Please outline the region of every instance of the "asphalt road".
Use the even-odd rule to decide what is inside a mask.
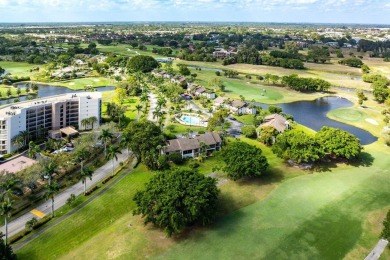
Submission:
[[[55,201],[54,206],[55,210],[65,205],[67,200],[71,194],[75,194],[77,196],[84,192],[84,185],[81,181],[55,196]],[[12,221],[8,225],[8,238],[24,230],[26,222],[35,216],[38,220],[39,217],[30,212],[27,213]],[[93,175],[91,180],[87,179],[87,190],[92,186],[111,174],[112,174],[112,161],[110,160],[104,165],[96,170]],[[51,215],[51,200],[49,200],[34,209],[46,215]],[[115,163],[115,169],[119,163],[125,161],[128,157],[127,149],[123,149],[121,154],[118,155],[118,159]],[[4,233],[5,229],[3,225],[0,230],[0,231]]]

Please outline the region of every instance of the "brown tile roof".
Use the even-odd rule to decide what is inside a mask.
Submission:
[[[207,132],[207,133],[197,136],[194,138],[181,138],[170,140],[168,140],[168,146],[164,148],[166,153],[182,151],[199,149],[200,147],[200,143],[203,142],[208,145],[214,145],[223,141],[221,139],[219,135],[220,134]]]
[[[287,119],[286,119],[282,116],[278,114],[273,114],[265,117],[265,122],[259,126],[261,127],[270,126],[274,127],[277,131],[282,132],[287,128],[286,122],[288,123]]]

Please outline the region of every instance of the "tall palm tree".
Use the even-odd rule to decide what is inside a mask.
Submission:
[[[8,178],[4,181],[0,183],[1,198],[0,201],[0,215],[4,215],[5,225],[5,243],[7,243],[8,233],[8,219],[11,215],[13,201],[11,201],[11,197],[13,197],[15,191],[21,191],[20,184],[21,186],[21,182],[19,179],[12,175],[12,176]]]
[[[165,106],[166,104],[166,100],[163,96],[159,96],[157,100],[157,106],[161,108]]]
[[[80,180],[81,178],[83,185],[84,183],[84,196],[86,193],[86,182],[88,177],[91,181],[92,180],[92,176],[94,172],[93,170],[88,167],[85,167],[81,169],[80,174]]]
[[[123,132],[120,142],[122,148],[126,148],[127,150],[128,155],[129,155],[131,139],[129,132]]]
[[[105,149],[104,148],[105,152],[105,155],[107,155],[107,145],[109,141],[113,138],[113,134],[111,133],[109,129],[103,129],[101,135],[97,138],[100,140],[104,143]]]
[[[81,172],[83,169],[83,161],[87,158],[89,153],[88,152],[84,147],[83,149],[77,150],[76,153],[76,159],[79,163],[80,161],[81,168]]]
[[[12,144],[18,147],[19,148],[21,148],[24,144],[24,140],[22,136],[18,134],[18,135],[15,136],[12,140]]]
[[[0,204],[0,215],[4,216],[5,238],[5,245],[7,245],[8,233],[8,218],[11,216],[12,206],[13,201],[5,200],[3,200]]]
[[[89,125],[90,121],[89,123],[89,118],[85,118],[81,120],[81,125],[86,131],[87,125]]]
[[[19,134],[22,138],[23,140],[23,146],[26,146],[28,141],[30,140],[31,136],[30,132],[26,130],[22,131],[20,131]]]
[[[93,116],[87,119],[89,119],[89,124],[91,124],[91,129],[95,128],[94,127],[94,124],[98,122],[98,118],[95,116]]]
[[[44,178],[48,178],[48,183],[50,184],[54,173],[55,173],[57,166],[57,165],[54,161],[50,161],[50,162],[44,165],[44,169],[43,176]]]
[[[148,95],[143,93],[140,97],[140,101],[143,103],[147,102],[149,99]]]
[[[51,204],[52,212],[52,218],[54,218],[54,201],[55,195],[59,192],[60,188],[58,183],[55,181],[52,182],[47,184],[46,186],[47,192],[46,190],[45,196],[46,200],[51,199],[52,205]]]
[[[28,156],[33,159],[36,159],[36,154],[39,153],[40,149],[41,148],[32,141],[30,141],[29,144]]]
[[[135,108],[136,108],[137,114],[137,120],[139,120],[139,116],[140,112],[142,109],[143,108],[141,104],[137,104]]]
[[[119,160],[118,159],[117,155],[122,153],[121,152],[119,149],[119,147],[111,145],[108,149],[106,155],[106,159],[108,160],[112,160],[112,175],[114,175],[114,168],[115,170],[114,163],[114,159],[117,160]]]

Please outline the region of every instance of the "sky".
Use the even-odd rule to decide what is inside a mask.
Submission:
[[[390,0],[0,0],[0,22],[18,23],[24,22],[96,22],[133,21],[173,21],[246,22],[282,22],[305,23],[351,23],[374,24],[390,24]]]

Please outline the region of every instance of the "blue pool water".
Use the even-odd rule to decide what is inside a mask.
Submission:
[[[199,117],[189,116],[184,116],[184,114],[181,118],[181,120],[189,124],[199,125],[200,123],[200,119]]]

